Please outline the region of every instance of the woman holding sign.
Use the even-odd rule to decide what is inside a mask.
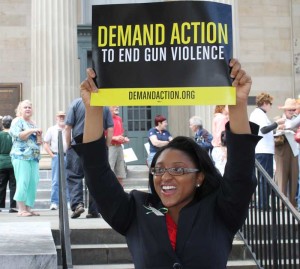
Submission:
[[[256,187],[257,181],[252,177],[255,157],[254,152],[256,144],[259,139],[255,134],[258,130],[257,126],[249,123],[247,115],[247,100],[251,86],[251,79],[241,68],[240,63],[236,60],[231,60],[228,68],[231,68],[231,76],[234,80],[232,85],[236,87],[236,105],[229,107],[230,122],[226,127],[228,154],[227,166],[223,177],[219,174],[206,152],[191,139],[186,137],[176,137],[157,152],[150,167],[149,182],[151,193],[147,193],[134,190],[128,194],[123,189],[109,166],[102,124],[99,120],[102,116],[102,107],[90,107],[90,93],[98,91],[93,80],[95,74],[91,69],[87,69],[88,77],[81,85],[81,94],[86,107],[86,116],[83,142],[79,136],[74,148],[81,158],[88,187],[96,201],[101,214],[111,227],[126,237],[129,249],[132,255],[135,268],[158,268],[162,269],[177,268],[200,268],[225,269],[234,236],[245,220],[247,215],[249,202]]]

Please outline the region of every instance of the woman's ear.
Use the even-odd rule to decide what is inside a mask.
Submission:
[[[199,187],[202,185],[204,180],[205,176],[203,172],[198,172],[197,175],[196,182],[196,186]]]

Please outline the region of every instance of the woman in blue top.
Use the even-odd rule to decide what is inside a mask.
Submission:
[[[172,139],[172,137],[170,133],[166,130],[167,126],[168,125],[167,120],[164,116],[160,115],[157,115],[154,120],[155,124],[155,127],[151,128],[148,132],[148,140],[150,145],[149,154],[147,158],[147,164],[149,168],[150,166],[153,158],[158,149],[168,144]]]
[[[10,135],[12,136],[13,144],[10,155],[11,157],[17,184],[16,191],[14,198],[17,202],[19,210],[19,216],[26,217],[40,215],[30,209],[34,206],[36,195],[37,186],[39,179],[40,143],[37,138],[42,136],[42,130],[36,127],[36,124],[31,120],[32,114],[32,104],[29,100],[25,100],[20,102],[16,111],[16,117],[11,124]]]

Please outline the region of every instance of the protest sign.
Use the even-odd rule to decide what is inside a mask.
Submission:
[[[96,83],[101,90],[92,96],[92,105],[150,105],[154,106],[173,105],[226,104],[235,104],[235,90],[231,85],[228,63],[232,56],[232,15],[231,6],[227,4],[203,1],[177,1],[169,2],[137,4],[99,5],[92,7],[92,54],[93,66],[97,74]]]

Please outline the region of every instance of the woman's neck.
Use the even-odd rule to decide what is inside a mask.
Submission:
[[[162,129],[158,126],[156,126],[156,129],[160,132],[162,132]]]
[[[179,214],[180,213],[176,211],[178,210],[172,210],[174,209],[170,210],[169,208],[168,213],[173,220],[176,224],[177,226],[178,224]]]
[[[26,121],[28,122],[32,122],[31,121],[30,117],[22,116],[21,118]]]

